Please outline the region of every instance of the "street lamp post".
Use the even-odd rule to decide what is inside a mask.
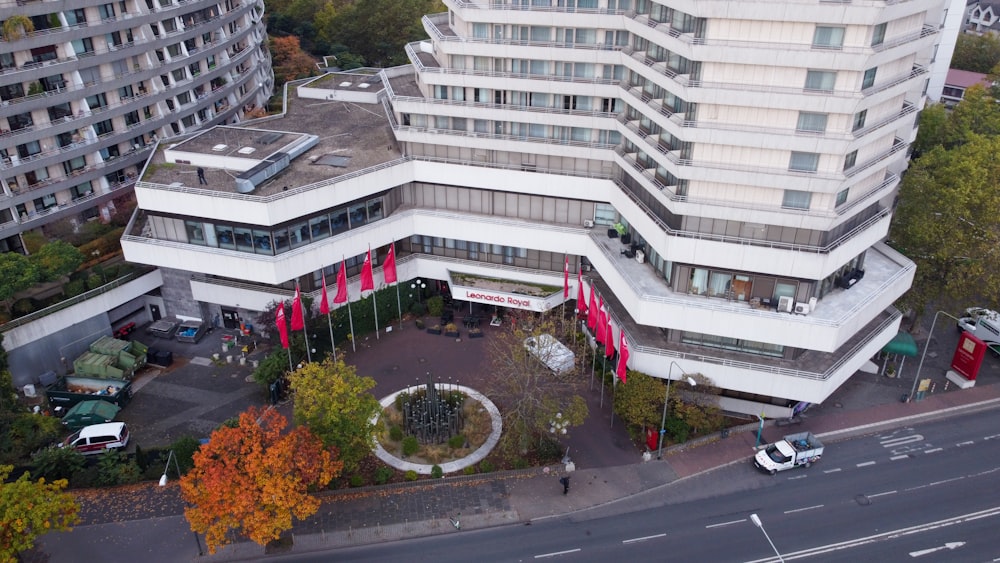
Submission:
[[[417,293],[418,297],[418,303],[422,303],[422,290],[426,288],[426,284],[422,280],[418,278],[413,281],[410,285],[411,290],[413,290]]]
[[[158,483],[160,487],[165,487],[168,482],[168,472],[171,459],[173,459],[179,479],[182,476],[179,468],[179,463],[172,449],[168,454],[168,458],[162,475]],[[192,530],[196,544],[199,557],[204,555],[197,532]]]
[[[687,382],[693,387],[696,386],[696,381],[685,373],[682,368],[672,360],[669,367],[665,395],[663,412],[661,422],[661,426],[659,439],[657,459],[662,459],[662,450],[665,432],[665,425],[668,406],[668,401],[672,370],[675,365],[681,370],[682,375],[686,377]]]
[[[942,311],[937,311],[933,319],[928,335],[914,379],[911,391],[907,398],[907,402],[912,402],[921,370],[925,359],[937,320],[939,315],[944,315],[958,322],[959,319],[949,314]]]
[[[750,518],[753,524],[762,531],[778,558],[781,563],[784,563],[784,560],[782,556],[775,546],[764,528],[760,519],[756,513],[750,514]]]

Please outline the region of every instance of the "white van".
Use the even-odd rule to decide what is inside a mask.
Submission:
[[[575,369],[575,353],[550,334],[542,334],[536,337],[532,336],[525,339],[524,345],[527,350],[553,372],[558,375],[569,373]]]
[[[112,422],[87,426],[71,435],[62,443],[62,447],[70,447],[85,455],[99,454],[110,449],[123,449],[127,446],[129,439],[129,431],[124,422]]]

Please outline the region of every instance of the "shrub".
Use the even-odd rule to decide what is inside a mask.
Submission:
[[[412,470],[408,470],[407,472],[406,470],[404,477],[406,481],[414,481],[418,479],[418,475],[416,471]]]
[[[352,487],[360,487],[364,485],[364,477],[359,474],[353,474],[349,479],[349,485]]]
[[[479,470],[481,473],[485,473],[494,472],[495,468],[494,464],[488,460],[483,459],[479,464]]]
[[[139,467],[140,471],[145,472],[149,466],[148,459],[148,454],[138,445],[136,445],[134,457],[137,465]]]
[[[425,304],[418,302],[413,302],[410,307],[410,312],[415,316],[419,317],[424,315],[427,311],[427,307]]]
[[[513,465],[514,469],[525,469],[529,466],[529,462],[525,459],[520,457],[514,458]]]
[[[31,301],[31,299],[26,298],[16,301],[12,307],[12,309],[16,314],[21,315],[26,315],[34,311],[34,306]]]
[[[87,488],[94,487],[99,485],[99,468],[95,465],[86,466],[75,472],[73,474],[70,479],[71,485],[76,488]]]
[[[375,475],[375,482],[380,485],[386,484],[393,474],[393,470],[386,466],[381,466],[376,469]]]
[[[429,314],[434,317],[438,317],[442,314],[444,307],[443,298],[440,296],[434,296],[426,300],[426,304],[428,309]]]
[[[31,457],[38,477],[43,477],[50,481],[58,479],[68,479],[85,467],[86,463],[85,457],[77,451],[71,448],[50,447],[37,452]]]
[[[403,431],[401,427],[393,425],[395,426],[390,427],[389,432],[389,436],[392,441],[398,442],[403,439]]]
[[[97,467],[97,483],[103,486],[112,486],[122,484],[135,483],[139,481],[141,473],[134,460],[121,455],[117,450],[107,450],[99,456]]]
[[[402,441],[402,447],[403,455],[406,457],[410,456],[416,453],[419,449],[419,444],[415,436],[406,436]]]
[[[476,468],[473,464],[472,466],[468,466],[463,469],[463,473],[466,475],[472,475],[476,473]]]
[[[170,448],[173,452],[182,473],[186,473],[192,469],[194,465],[193,458],[194,453],[199,449],[201,444],[199,440],[191,436],[184,436],[171,443]]]
[[[439,465],[435,464],[431,470],[431,478],[439,479],[443,477],[443,469]]]
[[[457,435],[449,438],[448,443],[449,447],[454,449],[458,449],[463,447],[465,443],[465,437],[462,435]]]
[[[71,297],[79,295],[86,291],[86,286],[84,280],[74,280],[64,285],[64,293],[67,297]]]
[[[103,285],[103,280],[99,274],[93,273],[86,278],[86,285],[89,290],[95,289]]]

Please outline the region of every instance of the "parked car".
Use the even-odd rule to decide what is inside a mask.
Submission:
[[[87,426],[71,435],[62,443],[62,447],[71,447],[85,455],[99,454],[110,449],[123,449],[127,446],[129,439],[129,432],[125,423],[119,422],[114,422]]]

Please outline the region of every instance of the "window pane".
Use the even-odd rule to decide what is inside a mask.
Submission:
[[[782,206],[786,208],[799,209],[809,209],[811,200],[811,193],[809,192],[793,190],[785,190],[784,193],[783,202]]]
[[[251,230],[244,228],[235,228],[234,231],[237,250],[249,252],[253,252],[253,239]]]
[[[855,166],[857,158],[858,151],[854,150],[845,157],[845,161],[844,165],[843,170],[846,171]]]
[[[818,167],[819,154],[815,153],[796,152],[792,152],[789,167],[790,170],[799,171],[815,172]]]
[[[863,110],[855,114],[853,122],[853,126],[852,131],[857,131],[864,127],[866,120],[867,110]]]
[[[350,220],[351,228],[356,228],[365,224],[367,221],[366,207],[364,203],[361,203],[350,206]]]
[[[824,132],[827,124],[827,114],[816,113],[800,112],[799,114],[797,128],[798,131],[814,132]]]
[[[836,79],[836,72],[828,71],[823,71],[809,70],[807,74],[805,89],[819,91],[833,91]]]
[[[216,237],[220,248],[229,249],[235,249],[235,239],[232,227],[220,225],[216,227]]]
[[[862,90],[872,87],[874,83],[876,75],[877,67],[875,68],[869,69],[865,72],[862,85]]]
[[[876,46],[881,45],[884,41],[887,25],[887,23],[882,23],[875,26],[873,30],[873,38],[870,46]]]
[[[327,214],[322,216],[313,218],[309,221],[311,235],[313,240],[317,240],[329,237],[330,235],[330,227]]]
[[[844,28],[840,27],[829,27],[817,26],[814,33],[813,46],[823,48],[840,48],[843,44]]]
[[[331,213],[331,231],[333,235],[347,230],[349,226],[348,221],[348,213],[346,209],[341,209]]]
[[[845,204],[848,198],[849,189],[844,189],[837,194],[836,199],[836,204],[834,205],[839,206]]]
[[[274,255],[274,252],[269,231],[257,229],[254,229],[253,232],[255,252],[258,254]]]

